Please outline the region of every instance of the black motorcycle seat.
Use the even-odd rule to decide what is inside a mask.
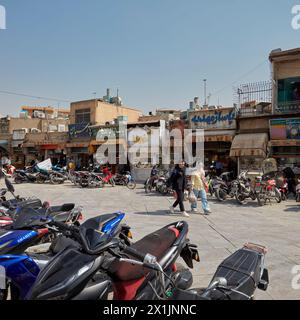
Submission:
[[[141,240],[130,246],[143,254],[150,254],[156,257],[159,262],[168,250],[176,240],[178,234],[177,230],[170,228],[165,228],[146,236]],[[132,281],[140,279],[148,275],[150,270],[138,265],[132,265],[124,262],[120,262],[119,259],[115,259],[111,264],[107,270],[116,281]],[[125,257],[136,260],[136,258],[125,252]]]
[[[78,242],[74,241],[71,239],[64,236],[59,236],[53,241],[50,247],[50,251],[52,255],[55,255],[59,253],[67,248],[80,248],[80,244]]]
[[[108,214],[100,216],[99,217],[90,219],[84,222],[81,226],[81,228],[88,230],[89,229],[101,231],[103,226],[110,221],[118,217],[118,214],[114,213],[116,214]]]

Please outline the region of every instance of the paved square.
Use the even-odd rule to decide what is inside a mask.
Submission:
[[[274,203],[263,207],[258,207],[256,202],[250,202],[243,207],[230,200],[221,204],[212,198],[210,202],[213,213],[209,218],[195,213],[188,219],[190,230],[189,237],[193,243],[197,244],[201,258],[201,263],[196,264],[194,271],[194,287],[204,287],[208,285],[218,265],[229,255],[241,247],[247,242],[253,242],[267,246],[269,250],[266,261],[270,276],[270,286],[267,292],[256,291],[256,299],[300,299],[300,290],[292,290],[292,283],[293,276],[292,269],[295,265],[300,265],[300,206],[294,201],[290,201],[279,204]],[[148,234],[170,223],[182,220],[180,214],[170,215],[168,209],[175,199],[171,197],[164,197],[155,193],[146,195],[141,185],[136,190],[132,191],[124,187],[117,187],[113,188],[109,186],[103,189],[82,189],[69,184],[60,186],[46,185],[35,185],[25,184],[16,186],[16,193],[25,196],[38,196],[43,201],[50,201],[52,205],[73,202],[84,207],[83,214],[87,218],[106,213],[121,211],[127,214],[125,222],[131,225],[135,241]]]

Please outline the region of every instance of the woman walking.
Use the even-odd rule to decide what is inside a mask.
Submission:
[[[208,215],[212,213],[211,212],[207,199],[207,194],[205,188],[205,173],[202,167],[203,166],[199,166],[193,174],[192,177],[192,181],[193,191],[195,195],[196,199],[200,198],[201,197],[203,212],[204,210],[204,215]],[[198,205],[197,200],[196,201],[191,204],[191,209],[193,213],[198,213]]]
[[[173,190],[176,192],[177,199],[173,205],[170,209],[171,213],[175,213],[175,208],[179,205],[181,213],[184,217],[189,217],[189,215],[185,210],[184,203],[184,193],[186,186],[186,173],[185,162],[183,161],[178,165],[176,165],[171,177],[171,181]]]

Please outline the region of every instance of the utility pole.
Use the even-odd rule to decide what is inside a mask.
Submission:
[[[207,106],[207,79],[205,79],[203,80],[204,84],[204,106]]]

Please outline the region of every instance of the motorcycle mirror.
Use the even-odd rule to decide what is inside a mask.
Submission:
[[[11,182],[6,178],[5,177],[5,182],[6,186],[9,191],[9,192],[14,193],[15,191],[15,189]]]

